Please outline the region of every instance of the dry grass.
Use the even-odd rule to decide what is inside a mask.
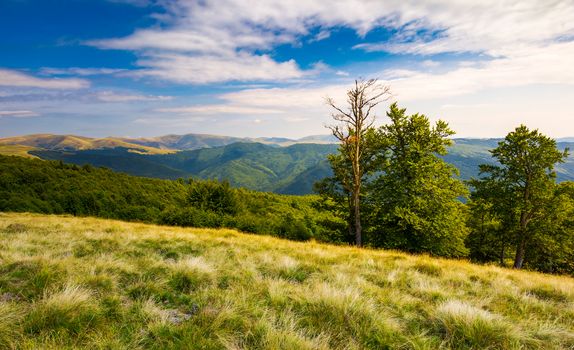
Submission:
[[[91,348],[134,349],[142,348],[225,349],[360,349],[574,349],[574,280],[570,278],[475,265],[460,261],[437,259],[393,252],[287,241],[265,236],[245,235],[232,230],[184,229],[88,218],[0,213],[0,348]]]
[[[8,145],[0,144],[0,154],[10,156],[18,156],[28,158],[39,158],[35,156],[28,153],[30,151],[38,149],[36,148],[31,146],[21,145]]]

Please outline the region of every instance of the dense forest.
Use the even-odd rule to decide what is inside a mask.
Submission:
[[[105,168],[96,168],[89,165],[81,166],[66,164],[60,161],[47,161],[11,156],[0,156],[0,211],[33,212],[52,214],[70,214],[80,216],[90,216],[182,226],[207,227],[230,227],[253,233],[263,233],[296,240],[315,239],[321,241],[343,242],[345,237],[339,235],[341,222],[329,213],[315,208],[316,196],[289,196],[231,188],[227,182],[186,180],[166,180],[138,177],[117,173]]]

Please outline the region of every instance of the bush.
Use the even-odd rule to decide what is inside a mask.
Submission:
[[[207,211],[211,211],[221,214],[235,214],[238,210],[238,201],[235,193],[228,182],[219,182],[215,180],[202,181],[190,180],[190,187],[187,200],[191,206]]]
[[[288,215],[283,216],[275,231],[275,234],[283,238],[300,241],[304,241],[308,240],[312,238],[312,233],[303,221],[297,220],[290,214],[286,214]]]
[[[204,227],[215,228],[222,227],[223,217],[216,213],[196,208],[190,207],[178,208],[170,207],[163,211],[160,216],[159,223],[173,226],[192,227]]]

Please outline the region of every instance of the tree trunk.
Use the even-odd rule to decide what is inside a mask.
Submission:
[[[521,269],[523,265],[525,253],[525,249],[527,237],[528,216],[528,212],[524,209],[522,209],[520,215],[520,223],[519,221],[520,228],[520,232],[519,243],[516,250],[514,265],[513,267],[516,269]],[[530,192],[531,176],[527,174],[527,177],[524,189],[523,200],[525,205],[529,203],[530,197]]]
[[[525,253],[525,241],[523,238],[517,248],[514,264],[513,268],[517,269],[521,269],[523,265]]]
[[[500,254],[500,264],[503,268],[505,265],[505,246],[504,242],[502,242]]]
[[[355,231],[355,242],[358,247],[362,247],[362,230],[360,214],[360,190],[356,190],[353,194],[354,209]]]
[[[527,215],[526,211],[522,211],[520,219],[520,232],[519,243],[516,250],[514,265],[513,267],[516,269],[521,269],[523,264],[525,253],[527,225],[528,224]],[[528,188],[525,195],[526,200],[528,198]]]

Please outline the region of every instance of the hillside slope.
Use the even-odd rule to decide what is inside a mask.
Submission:
[[[29,153],[43,159],[58,160],[79,165],[88,164],[107,167],[113,170],[139,176],[146,176],[170,179],[192,177],[204,179],[226,180],[232,185],[262,191],[269,191],[288,194],[312,194],[312,184],[317,180],[330,174],[330,170],[325,171],[327,155],[335,151],[336,145],[298,144],[286,147],[277,147],[256,143],[236,143],[231,145],[188,151],[183,151],[170,154],[136,154],[125,148],[70,151],[58,151],[36,150]],[[302,179],[302,174],[314,174],[314,177]]]
[[[468,349],[564,349],[574,347],[574,279],[558,277],[391,252],[333,246],[314,243],[298,243],[273,238],[243,234],[230,230],[182,229],[97,219],[0,213],[0,236],[2,244],[0,259],[0,348],[76,348],[297,349]]]
[[[171,150],[165,150],[144,145],[136,144],[117,138],[110,137],[106,138],[92,138],[80,136],[70,135],[35,134],[33,135],[19,136],[0,139],[0,146],[26,146],[32,148],[28,150],[72,151],[98,149],[110,149],[120,147],[128,149],[133,152],[151,154],[164,154],[174,152]]]

